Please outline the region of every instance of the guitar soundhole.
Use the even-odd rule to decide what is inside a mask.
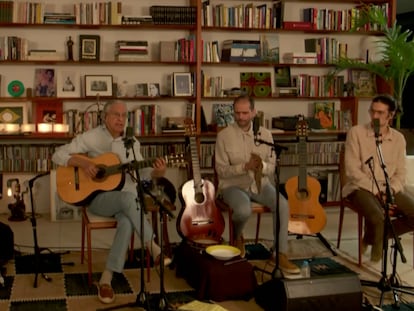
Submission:
[[[103,179],[105,176],[106,171],[104,167],[100,167],[99,166],[98,171],[95,177],[96,180]]]
[[[304,199],[308,197],[309,195],[309,193],[307,189],[300,189],[298,192],[298,196],[300,199]]]
[[[197,193],[195,195],[195,201],[200,204],[201,203],[204,201],[204,194],[201,192]]]

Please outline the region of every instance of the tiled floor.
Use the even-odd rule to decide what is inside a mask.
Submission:
[[[80,222],[50,222],[47,215],[40,215],[37,219],[37,234],[40,247],[45,247],[55,250],[69,250],[76,251],[80,250],[81,228]],[[348,267],[357,269],[357,244],[356,215],[348,210],[345,217],[340,253],[341,258],[346,261]],[[33,275],[16,276],[27,285],[19,292],[12,293],[21,297],[36,297],[41,298],[44,292],[52,293],[56,291],[55,296],[60,298],[63,285],[63,279],[60,274],[55,275],[51,274],[53,282],[47,282],[40,277],[39,282],[39,288],[34,289],[32,285]],[[0,220],[10,225],[14,233],[16,247],[24,252],[33,252],[33,229],[29,220],[22,222],[9,222],[6,215],[0,215]],[[95,249],[93,270],[98,272],[103,270],[106,254],[112,240],[114,229],[96,230],[92,233],[94,249]],[[410,233],[402,237],[402,244],[407,263],[403,264],[398,257],[397,272],[398,279],[414,286],[413,253],[413,238]],[[322,234],[332,245],[336,245],[338,217],[338,211],[336,207],[327,209],[328,222]],[[81,297],[73,297],[70,301],[71,306],[70,310],[75,310],[87,304],[88,308],[83,310],[93,310],[101,305],[93,295],[89,298]],[[365,276],[372,281],[379,281],[381,277],[381,263],[373,264],[369,262],[369,258],[364,256],[363,261]],[[63,256],[64,260],[75,261],[75,267],[64,267],[65,271],[76,272],[86,272],[86,265],[80,265],[79,252]],[[264,215],[261,227],[261,238],[271,239],[272,223],[271,215]],[[125,271],[135,294],[139,290],[139,273],[135,270]],[[381,291],[376,288],[364,288],[364,292],[375,305],[379,300]],[[180,238],[176,230],[175,220],[170,220],[168,224],[171,242],[179,242]],[[253,216],[244,235],[249,238],[254,238],[255,220]],[[241,307],[242,303],[235,307],[232,303],[222,304],[230,310],[251,310]],[[119,303],[131,301],[134,295],[121,295],[117,301]],[[177,291],[177,288],[188,289],[188,285],[182,279],[182,283],[170,285]],[[153,281],[150,286],[155,286],[153,290],[159,285],[157,275],[152,275]],[[414,301],[412,295],[404,295],[403,300]],[[4,303],[0,302],[0,310],[4,310]],[[386,293],[387,299],[389,299],[390,293]],[[227,231],[223,237],[228,238]],[[390,265],[386,271],[391,272]],[[140,239],[135,239],[138,245]],[[289,237],[294,240],[295,236]]]

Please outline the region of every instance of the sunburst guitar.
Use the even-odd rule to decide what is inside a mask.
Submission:
[[[288,197],[289,209],[289,216],[288,231],[295,234],[303,235],[316,234],[322,231],[326,224],[326,215],[322,206],[319,202],[319,197],[321,190],[320,182],[315,178],[307,175],[307,171],[306,167],[307,163],[307,157],[306,138],[308,135],[308,127],[306,121],[301,117],[297,123],[296,132],[298,138],[299,164],[299,172],[298,176],[292,177],[286,182],[285,186]]]

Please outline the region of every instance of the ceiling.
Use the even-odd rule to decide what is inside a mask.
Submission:
[[[412,0],[396,0],[397,4],[397,14],[399,14],[409,12],[414,12],[414,1]]]

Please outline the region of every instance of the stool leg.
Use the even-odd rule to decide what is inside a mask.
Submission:
[[[363,229],[362,231],[363,225],[363,219],[362,215],[358,213],[357,218],[358,216],[358,266],[362,267],[362,241]]]
[[[82,223],[81,240],[81,264],[85,263],[84,262],[84,254],[85,238],[85,230],[86,224],[84,219],[82,216]]]
[[[150,271],[151,273],[150,268],[150,252],[148,248],[146,250],[146,257],[147,273],[147,281],[149,284],[150,280]]]
[[[133,261],[134,257],[134,238],[135,240],[134,231],[131,236],[130,246],[129,253],[129,259],[127,259],[131,262]]]
[[[261,213],[258,213],[257,216],[256,232],[255,240],[255,244],[259,243],[258,242],[260,229],[261,217]]]
[[[338,250],[340,246],[340,245],[342,229],[343,225],[344,211],[344,207],[342,204],[340,207],[339,221],[338,230],[337,245]]]
[[[229,229],[229,244],[231,245],[235,245],[234,236],[234,226],[232,220],[232,211],[229,207],[228,211],[228,215]]]

